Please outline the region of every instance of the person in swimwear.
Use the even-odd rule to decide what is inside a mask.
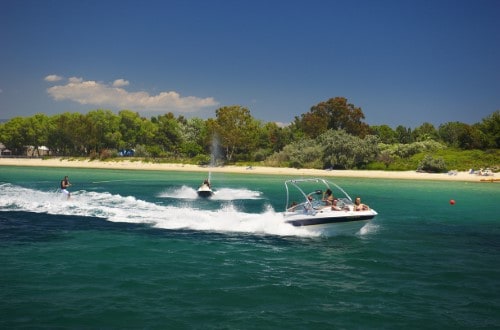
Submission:
[[[324,192],[322,200],[326,204],[324,205],[329,206],[333,205],[334,197],[331,189],[328,189]]]
[[[331,210],[336,211],[340,211],[343,209],[341,208],[337,205],[337,199],[335,199],[332,201]]]
[[[357,211],[361,211],[368,210],[370,209],[368,205],[364,204],[361,203],[361,198],[359,197],[357,197],[355,198],[354,209],[352,210]]]
[[[60,186],[61,192],[67,195],[67,199],[70,199],[70,192],[66,189],[72,184],[69,181],[69,180],[68,176],[65,176],[61,181]]]

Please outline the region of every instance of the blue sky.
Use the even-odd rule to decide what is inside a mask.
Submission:
[[[6,119],[38,113],[87,112],[94,109],[133,110],[146,117],[172,112],[187,117],[213,118],[218,107],[234,105],[246,106],[257,120],[288,123],[320,102],[339,95],[363,110],[367,124],[414,127],[430,121],[434,126],[455,120],[473,125],[500,108],[500,0],[355,0],[351,1],[323,0],[214,0],[144,1],[119,0],[2,0],[0,4],[0,118]]]

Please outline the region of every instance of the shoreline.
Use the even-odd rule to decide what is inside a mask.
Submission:
[[[371,170],[329,170],[307,169],[282,168],[259,166],[254,166],[250,167],[229,165],[221,167],[210,167],[210,171],[216,173],[257,174],[278,175],[332,177],[367,178],[376,179],[430,180],[439,181],[476,182],[500,182],[500,178],[493,176],[489,176],[485,177],[464,172],[457,172],[453,174],[443,173],[419,173],[415,171],[393,171]],[[189,164],[165,163],[150,163],[139,161],[122,160],[118,161],[80,160],[73,160],[62,158],[40,159],[42,158],[6,158],[0,157],[0,166],[60,167],[65,168],[85,168],[108,169],[139,170],[174,171],[197,172],[207,172],[209,167]]]

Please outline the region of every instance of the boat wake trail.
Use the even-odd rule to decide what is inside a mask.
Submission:
[[[249,190],[243,188],[239,189],[229,188],[222,188],[214,190],[214,194],[211,198],[212,200],[227,201],[235,200],[256,199],[262,199],[262,195],[261,192]],[[187,186],[181,186],[183,187],[170,189],[161,193],[158,197],[163,198],[192,199],[198,199],[197,190]]]
[[[41,191],[9,184],[0,184],[0,211],[20,211],[51,214],[56,215],[72,215],[101,218],[114,222],[141,223],[157,228],[168,229],[181,229],[222,232],[232,232],[286,236],[317,236],[305,230],[284,223],[281,214],[277,213],[269,206],[261,213],[248,213],[239,211],[237,207],[230,203],[217,210],[205,210],[197,209],[187,206],[161,205],[138,199],[132,196],[124,196],[104,192],[82,191],[76,191],[71,194],[72,198],[68,201],[62,193],[51,191]],[[256,198],[260,193],[241,190],[236,190],[242,193],[239,197],[244,196]],[[190,193],[189,189],[184,187],[174,193],[178,196],[185,196]],[[235,190],[229,188],[227,194],[232,193],[235,200]],[[225,196],[223,189],[220,196]],[[166,198],[169,192],[164,192]]]

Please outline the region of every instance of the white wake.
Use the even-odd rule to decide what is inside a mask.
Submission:
[[[26,188],[10,184],[0,184],[0,210],[7,211],[21,211],[52,214],[57,215],[74,215],[88,217],[98,217],[114,222],[143,223],[157,228],[168,229],[182,229],[223,232],[234,232],[277,235],[282,236],[316,236],[303,228],[294,227],[283,222],[282,215],[276,212],[269,206],[261,213],[248,213],[239,211],[236,206],[230,203],[217,210],[202,210],[183,205],[161,205],[138,199],[132,196],[124,196],[104,192],[82,191],[72,192],[71,199],[67,200],[59,191],[43,191]],[[229,200],[237,198],[261,198],[260,193],[242,189],[222,189],[214,196],[223,200]],[[169,194],[171,193],[178,198],[191,198],[192,193],[196,194],[195,189],[184,187],[175,191],[162,193],[162,197],[174,197]]]

